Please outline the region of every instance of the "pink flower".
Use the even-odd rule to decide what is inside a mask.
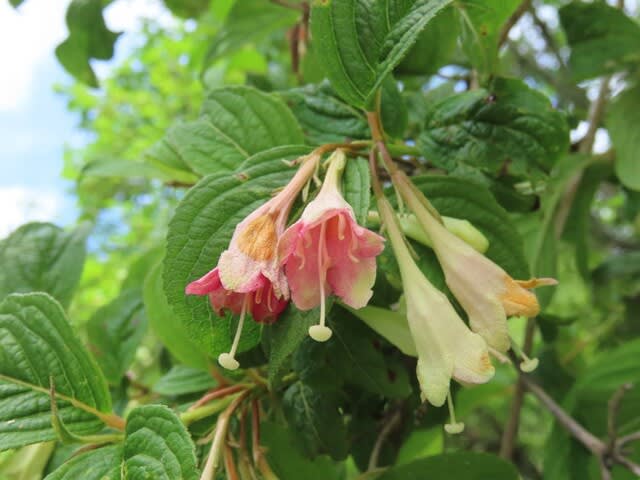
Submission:
[[[341,298],[344,303],[356,309],[364,307],[371,297],[376,274],[376,257],[383,249],[384,238],[358,225],[351,207],[343,198],[338,186],[345,161],[345,153],[338,149],[330,160],[330,165],[321,190],[317,197],[307,205],[299,221],[286,230],[279,242],[279,257],[285,271],[294,304],[301,310],[308,310],[321,305],[320,324],[309,328],[309,335],[317,341],[327,341],[331,335],[331,330],[325,326],[325,298],[332,293]]]
[[[289,290],[286,278],[277,257],[277,247],[279,239],[285,229],[288,215],[296,197],[315,172],[320,156],[313,154],[302,159],[302,164],[293,178],[281,192],[249,215],[236,226],[228,248],[221,254],[217,266],[201,278],[186,286],[186,294],[208,295],[212,306],[221,317],[225,309],[241,317],[230,352],[221,354],[218,360],[223,367],[234,370],[239,366],[235,356],[245,316],[248,311],[256,322],[274,322],[286,307],[289,299]]]

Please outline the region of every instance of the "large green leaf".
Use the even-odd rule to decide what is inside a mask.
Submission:
[[[52,383],[55,388],[59,415],[70,432],[81,434],[92,433],[102,428],[103,424],[94,414],[108,413],[111,409],[111,401],[105,378],[94,360],[85,349],[70,327],[61,306],[46,293],[11,294],[0,305],[0,450],[53,439],[57,437],[51,425],[49,390]]]
[[[146,331],[147,320],[144,311],[144,306],[139,289],[130,289],[124,291],[112,302],[96,311],[87,324],[89,346],[110,384],[118,385],[135,357],[136,350]]]
[[[483,74],[498,73],[498,52],[500,36],[503,26],[515,9],[522,2],[519,0],[464,0],[455,3],[461,18],[462,28],[462,47],[470,62]]]
[[[371,109],[376,92],[387,76],[402,59],[412,46],[425,26],[452,0],[388,0],[372,2],[363,2],[355,0],[315,0],[312,5],[311,28],[316,51],[335,90],[351,105]]]
[[[199,478],[196,464],[195,447],[185,427],[171,409],[162,405],[147,405],[133,409],[127,418],[126,437],[124,445],[122,471],[126,480],[194,480]]]
[[[56,48],[55,52],[58,59],[67,71],[77,79],[93,87],[98,87],[98,82],[89,61],[92,59],[107,60],[113,56],[114,50],[114,44],[119,34],[111,31],[106,27],[102,12],[103,6],[103,0],[73,0],[68,7],[66,15],[66,21],[69,32],[67,39]]]
[[[186,285],[214,268],[220,255],[227,247],[235,227],[241,220],[267,200],[275,190],[285,185],[295,170],[282,161],[310,152],[307,147],[290,146],[273,149],[254,156],[239,167],[235,175],[211,175],[204,178],[188,192],[178,207],[169,227],[163,276],[166,298],[176,317],[186,330],[189,337],[204,351],[214,358],[230,347],[233,334],[231,320],[218,318],[210,309],[207,298],[184,295]],[[252,321],[244,328],[240,351],[248,349],[258,342],[259,332]]]
[[[113,445],[89,451],[73,457],[45,478],[45,480],[121,480],[121,460],[123,447],[120,445]]]
[[[243,0],[235,2],[228,14],[224,25],[213,38],[207,56],[207,62],[213,62],[238,50],[250,43],[258,43],[262,41],[272,33],[278,30],[283,30],[283,37],[285,28],[294,24],[300,15],[293,10],[284,8],[273,3],[260,0]]]
[[[295,434],[306,456],[313,458],[320,454],[326,453],[336,460],[344,459],[348,453],[347,432],[342,416],[338,408],[337,392],[315,389],[301,382],[296,382],[287,389],[282,399],[284,412],[290,428]]]
[[[30,223],[20,227],[0,243],[0,300],[10,293],[22,293],[41,291],[51,294],[65,307],[69,304],[82,272],[85,254],[85,243],[88,229],[83,226],[68,233],[52,224],[44,223]]]
[[[640,191],[640,107],[640,84],[625,91],[617,97],[608,110],[607,123],[608,131],[616,151],[615,164],[615,171],[622,184],[633,190]]]
[[[452,170],[461,165],[469,165],[494,173],[506,168],[513,174],[523,174],[529,172],[548,171],[567,150],[569,145],[569,130],[564,115],[554,109],[546,97],[517,79],[495,78],[489,91],[481,89],[453,95],[438,102],[429,110],[424,129],[419,138],[419,145],[427,159],[448,170]]]
[[[512,464],[505,461],[496,456],[483,453],[457,452],[428,457],[403,465],[390,468],[377,480],[421,480],[427,478],[431,480],[448,480],[452,479],[459,480],[518,480],[520,477],[517,470]]]
[[[170,305],[168,304],[162,283],[162,263],[158,263],[151,270],[145,280],[143,295],[146,315],[152,330],[175,358],[185,365],[203,370],[207,370],[208,364],[207,356],[197,344],[191,340],[180,321],[172,314]]]
[[[571,48],[570,65],[574,78],[578,81],[620,71],[631,65],[639,66],[640,62],[640,26],[621,10],[608,5],[603,1],[588,2],[574,1],[559,9],[560,19]]]
[[[127,419],[124,444],[105,447],[78,455],[69,460],[48,476],[45,480],[132,480],[196,480],[199,476],[196,463],[195,448],[190,436],[185,427],[173,411],[164,405],[145,405],[132,410]]]
[[[280,93],[298,120],[306,136],[311,142],[318,143],[343,142],[348,138],[356,140],[369,138],[369,130],[367,122],[364,116],[361,112],[340,100],[329,86],[325,84],[319,85],[310,85]]]
[[[165,140],[179,156],[181,160],[195,172],[202,175],[232,171],[252,155],[282,145],[302,144],[304,140],[303,134],[292,113],[280,98],[259,91],[250,87],[236,86],[212,90],[205,99],[200,118],[194,121],[175,125],[166,133]]]

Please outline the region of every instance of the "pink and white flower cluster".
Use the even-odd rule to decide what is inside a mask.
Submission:
[[[350,307],[357,309],[366,305],[371,297],[376,274],[376,257],[384,248],[383,237],[357,224],[353,210],[343,197],[339,186],[346,159],[343,151],[337,149],[328,160],[329,167],[320,191],[304,210],[299,220],[287,228],[287,222],[293,203],[306,184],[310,181],[318,167],[320,156],[313,154],[302,159],[301,166],[287,186],[279,193],[244,219],[236,227],[228,248],[222,253],[215,268],[186,287],[186,294],[208,295],[213,308],[220,316],[226,310],[240,316],[240,323],[230,352],[221,354],[218,360],[223,367],[230,369],[239,368],[235,356],[244,319],[248,312],[256,322],[274,323],[291,300],[299,310],[309,310],[320,306],[320,322],[309,329],[310,336],[319,342],[330,339],[331,331],[325,324],[325,303],[328,296],[334,294]]]

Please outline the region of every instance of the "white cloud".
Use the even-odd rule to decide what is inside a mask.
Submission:
[[[34,187],[14,186],[8,187],[0,187],[0,238],[3,238],[22,224],[32,221],[50,221],[54,222],[59,219],[62,213],[64,203],[64,199],[60,193],[53,191],[38,189]]]
[[[0,111],[16,111],[28,100],[37,67],[47,56],[52,56],[56,45],[66,37],[66,29],[64,18],[67,6],[70,0],[28,0],[17,10],[13,9],[7,1],[0,1],[0,57],[2,61],[2,73],[0,77]]]

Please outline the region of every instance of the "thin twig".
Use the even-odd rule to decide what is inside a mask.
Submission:
[[[268,0],[272,3],[281,6],[285,8],[302,11],[304,10],[303,4],[298,4],[289,2],[285,0]]]
[[[609,400],[608,405],[607,428],[609,441],[608,450],[613,451],[616,445],[617,429],[616,422],[617,424],[617,418],[622,400],[624,396],[633,386],[631,383],[626,383],[619,387]]]
[[[600,457],[606,452],[606,445],[587,430],[573,418],[558,404],[538,385],[527,375],[521,373],[520,377],[527,390],[531,392],[569,433],[587,448],[590,452],[599,457]]]
[[[628,444],[636,441],[640,441],[640,431],[637,431],[632,433],[618,438],[617,442],[618,448],[622,448]]]
[[[388,420],[383,426],[376,440],[370,456],[367,471],[372,471],[377,469],[380,453],[385,441],[390,434],[399,424],[402,418],[401,410],[395,410]]]
[[[511,29],[529,9],[532,3],[532,0],[524,0],[519,6],[512,14],[504,25],[500,33],[499,42],[498,44],[500,48],[506,41],[508,37],[509,33]]]

